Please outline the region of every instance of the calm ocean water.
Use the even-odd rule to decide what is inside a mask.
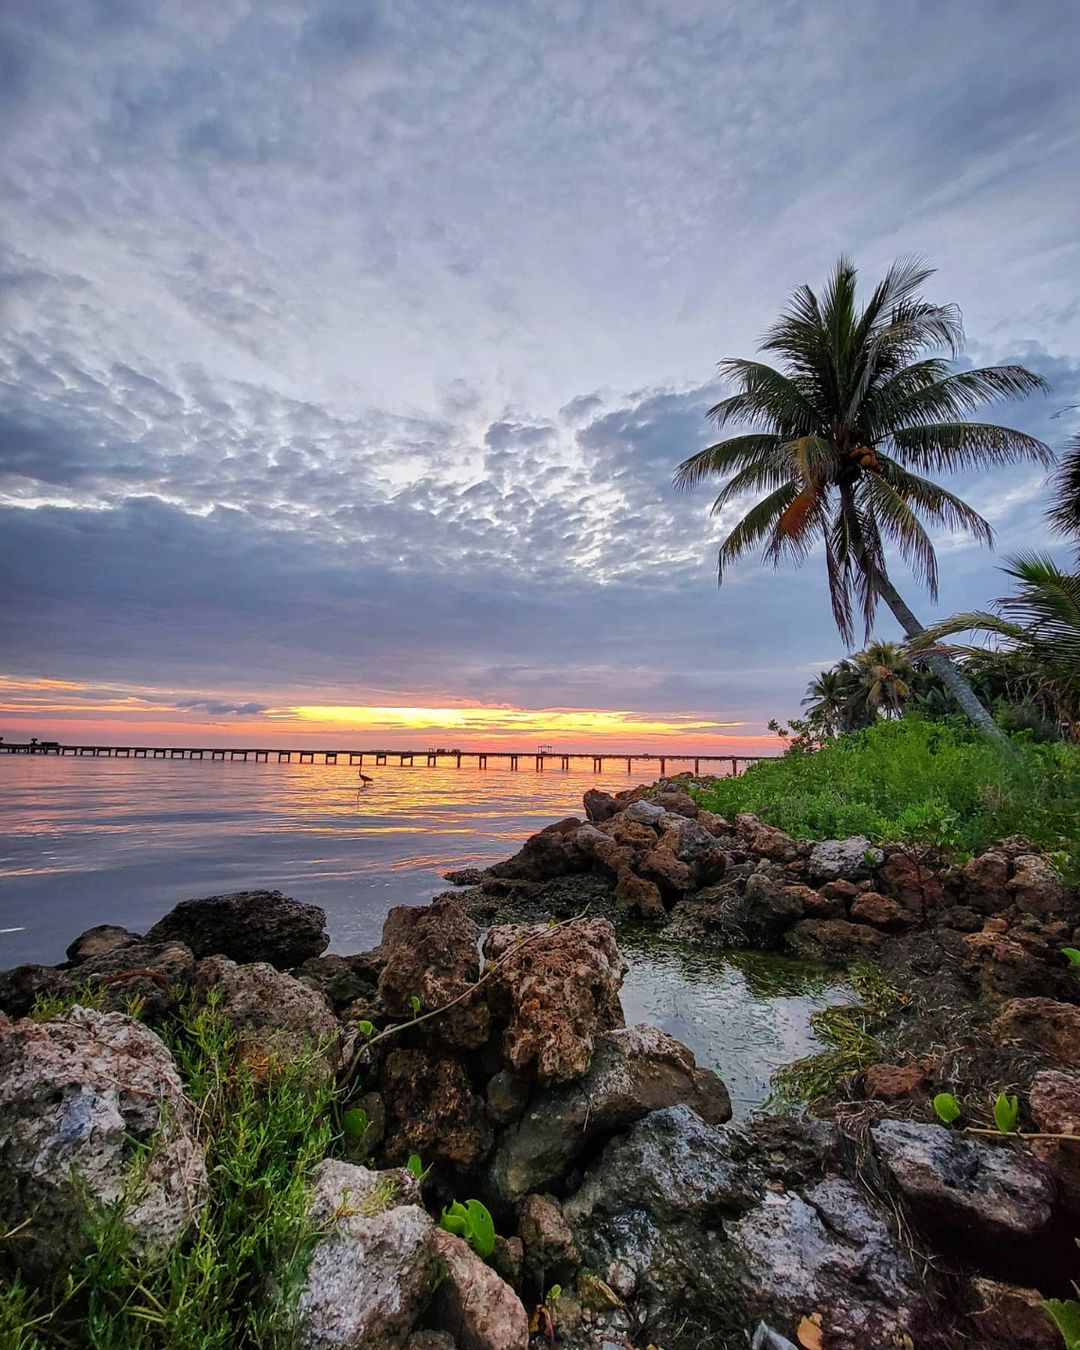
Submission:
[[[440,874],[453,867],[489,863],[512,853],[526,836],[565,814],[582,814],[581,795],[587,787],[621,788],[643,780],[636,774],[461,768],[391,767],[367,770],[376,780],[358,794],[356,771],[343,766],[0,756],[0,969],[28,961],[59,962],[70,939],[91,925],[111,921],[141,932],[180,899],[265,886],[324,907],[334,951],[360,951],[378,943],[385,914],[393,904],[424,902],[446,887]],[[772,1069],[807,1052],[814,1042],[806,1020],[812,1010],[836,999],[820,973],[787,963],[750,958],[705,957],[653,938],[628,943],[631,971],[623,990],[627,1019],[653,1021],[689,1043],[701,1061],[721,1071],[735,1098],[748,1105],[761,1100]]]

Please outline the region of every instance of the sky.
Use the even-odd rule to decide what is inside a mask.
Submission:
[[[749,560],[716,585],[715,549],[739,508],[710,519],[708,493],[674,494],[674,465],[706,443],[720,358],[750,354],[795,285],[820,282],[841,250],[872,280],[899,254],[923,254],[938,268],[927,293],[963,307],[970,362],[1022,361],[1051,381],[1051,392],[998,415],[1060,447],[1080,425],[1080,84],[1074,79],[1080,12],[1055,0],[746,5],[706,0],[396,0],[11,0],[0,12],[0,735],[108,743],[453,745],[774,748],[766,721],[795,713],[809,677],[844,653],[828,611],[821,558],[775,571]],[[998,552],[1046,543],[1044,471],[1021,468],[953,483],[995,524]],[[940,602],[933,607],[898,562],[894,577],[921,618],[984,605],[1005,588],[991,554],[960,537],[942,537]]]

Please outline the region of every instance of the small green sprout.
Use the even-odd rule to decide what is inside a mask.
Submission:
[[[420,1014],[421,1008],[421,1001],[417,995],[414,994],[410,996],[410,1004],[414,1017]]]
[[[485,1260],[489,1259],[495,1248],[495,1230],[491,1214],[480,1200],[471,1199],[463,1205],[455,1200],[448,1208],[444,1208],[440,1220],[440,1227],[447,1231],[462,1236],[478,1256]]]
[[[375,1029],[374,1024],[369,1020],[364,1019],[357,1023],[357,1033],[366,1039],[370,1039],[374,1035]]]
[[[1080,966],[1080,950],[1070,947],[1061,949],[1062,953],[1067,959],[1069,963],[1075,966]]]
[[[945,1124],[952,1124],[961,1116],[961,1107],[955,1096],[947,1091],[936,1095],[933,1099],[932,1105],[937,1116]]]
[[[423,1164],[421,1157],[418,1153],[411,1153],[406,1164],[406,1169],[421,1182],[425,1181],[431,1170],[430,1164],[426,1169]]]
[[[1020,1108],[1018,1099],[1015,1095],[1010,1097],[1003,1093],[999,1093],[994,1103],[993,1114],[996,1127],[1001,1133],[1006,1134],[1014,1132],[1017,1128]]]

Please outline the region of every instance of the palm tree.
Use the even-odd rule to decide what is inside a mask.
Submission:
[[[1080,577],[1063,573],[1048,555],[1029,553],[1010,558],[1001,569],[1019,585],[1016,593],[995,601],[995,612],[980,611],[957,614],[925,631],[912,642],[912,650],[930,652],[944,638],[963,631],[986,633],[1004,639],[1006,651],[1035,678],[1041,691],[1075,739],[1080,727]],[[984,655],[985,649],[971,646],[952,646],[938,650],[975,656]]]
[[[820,727],[823,734],[831,738],[843,730],[848,730],[848,709],[853,690],[852,668],[849,662],[839,662],[836,666],[822,671],[810,681],[801,705],[807,709],[807,718],[816,726]]]
[[[904,649],[895,642],[873,641],[853,659],[857,680],[855,696],[857,702],[864,706],[871,720],[882,714],[886,717],[899,717],[912,692],[905,676],[910,676],[910,662]]]
[[[764,558],[777,564],[784,555],[803,563],[817,543],[823,544],[834,617],[845,641],[854,642],[856,604],[868,637],[879,599],[883,600],[910,638],[924,629],[886,574],[885,547],[892,543],[934,599],[937,592],[937,559],[922,520],[968,531],[990,544],[991,527],[973,508],[920,471],[990,468],[1020,460],[1050,462],[1046,445],[1020,431],[963,419],[987,399],[1023,397],[1046,383],[1019,364],[955,372],[942,352],[955,359],[962,350],[963,330],[958,308],[925,301],[917,292],[933,271],[915,259],[895,262],[860,311],[856,298],[856,268],[841,256],[820,299],[807,285],[799,288],[766,336],[761,350],[778,353],[780,369],[758,361],[730,358],[720,362],[720,372],[738,387],[708,412],[719,428],[738,422],[748,429],[697,452],[677,467],[675,487],[689,490],[711,476],[726,479],[711,508],[716,515],[749,491],[766,493],[728,533],[719,550],[719,570],[763,544]],[[948,657],[937,652],[926,658],[968,716],[990,734],[1005,738]]]
[[[1048,513],[1052,526],[1061,534],[1074,536],[1078,560],[1080,560],[1080,433],[1073,438],[1061,459],[1053,478],[1055,496]]]

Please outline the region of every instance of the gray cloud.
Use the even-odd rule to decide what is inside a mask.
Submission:
[[[6,246],[0,257],[0,614],[19,640],[8,662],[22,672],[225,692],[194,699],[200,710],[233,716],[288,688],[461,696],[713,711],[759,719],[794,704],[809,666],[837,651],[817,568],[774,576],[748,565],[716,592],[714,548],[730,517],[710,522],[707,495],[674,496],[672,466],[706,440],[716,358],[747,353],[793,284],[818,279],[840,247],[854,251],[871,275],[898,252],[925,251],[941,266],[934,293],[963,302],[975,360],[1022,359],[1053,381],[1053,398],[1000,412],[1038,435],[1064,443],[1080,402],[1080,315],[1075,218],[1080,94],[1071,68],[1078,16],[998,4],[984,17],[915,0],[882,6],[744,7],[693,0],[559,0],[544,8],[470,0],[448,7],[327,0],[193,0],[188,4],[47,0],[0,8]],[[1039,474],[1019,471],[958,482],[994,518],[1002,548],[1043,540]],[[988,557],[946,539],[942,609],[981,603],[998,589]]]

